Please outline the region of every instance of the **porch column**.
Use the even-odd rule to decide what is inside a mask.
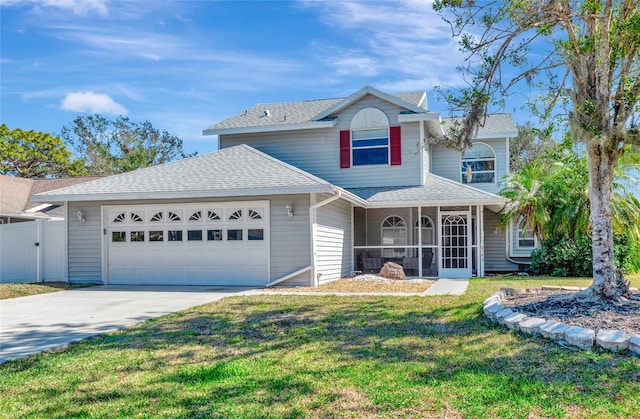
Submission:
[[[477,255],[477,277],[484,277],[484,216],[483,218],[484,206],[479,204],[476,208],[477,218],[476,229],[477,227],[476,236],[478,238]]]
[[[418,206],[417,216],[418,220],[418,241],[417,239],[418,245],[418,277],[422,277],[423,270],[422,247],[422,237],[421,214],[421,206]]]

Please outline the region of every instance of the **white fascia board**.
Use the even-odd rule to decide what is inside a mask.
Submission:
[[[25,213],[31,213],[38,212],[49,207],[53,206],[53,204],[47,203],[45,203],[29,209],[25,210]]]
[[[513,138],[517,137],[517,132],[499,132],[501,133],[496,133],[477,135],[472,138],[474,140],[481,140],[496,139]]]
[[[321,120],[324,118],[336,113],[357,102],[367,94],[370,94],[400,107],[420,113],[424,112],[424,109],[418,106],[412,104],[392,95],[383,92],[370,86],[366,86],[339,102],[328,108],[313,118],[315,120]]]
[[[482,205],[495,207],[498,206],[502,207],[506,202],[483,200],[467,200],[463,201],[435,201],[431,202],[425,201],[406,201],[384,202],[369,202],[367,208],[395,208],[418,207],[454,206]]]
[[[431,121],[440,121],[440,113],[424,112],[421,113],[417,113],[407,114],[400,113],[398,116],[398,122],[408,122]]]
[[[340,193],[342,198],[351,203],[358,206],[364,207],[368,206],[368,202],[364,199],[342,188],[336,187],[334,187],[334,192],[338,192]]]
[[[319,121],[298,124],[282,125],[260,126],[244,127],[209,129],[202,130],[203,135],[243,134],[252,133],[274,132],[315,129],[330,128],[334,127],[337,123],[337,118],[329,120]]]
[[[70,201],[68,202],[89,201],[137,200],[168,199],[209,198],[239,197],[244,196],[279,195],[315,193],[330,192],[333,190],[332,185],[320,185],[311,187],[280,187],[276,188],[221,190],[211,191],[153,192],[121,193],[89,194],[46,196],[40,197],[36,195],[32,197],[32,201],[37,202],[45,201],[49,202]]]

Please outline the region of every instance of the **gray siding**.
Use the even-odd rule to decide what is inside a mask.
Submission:
[[[272,281],[311,265],[309,206],[309,195],[266,196],[255,196],[244,198],[210,199],[198,199],[197,202],[211,202],[269,200],[271,212],[270,217],[270,276]],[[73,282],[100,282],[102,278],[102,240],[101,205],[110,205],[163,204],[193,202],[193,200],[152,200],[148,201],[121,201],[70,203],[69,232],[68,246],[69,252],[69,280]],[[311,281],[311,274],[307,272],[287,282],[287,284],[300,284],[309,285]],[[75,215],[78,209],[82,209],[86,217],[86,223],[79,223]],[[287,216],[285,207],[288,203],[292,205],[295,214],[292,218]]]
[[[68,274],[70,282],[102,282],[102,236],[101,209],[99,204],[94,202],[90,203],[75,203],[73,202],[69,204],[68,230]],[[76,216],[78,209],[84,212],[86,221],[83,223],[79,222]]]
[[[371,96],[367,96],[359,102],[341,112],[338,116],[338,122],[334,128],[312,130],[269,133],[222,135],[219,139],[220,149],[240,144],[247,144],[279,159],[300,168],[339,186],[346,187],[417,185],[422,184],[422,161],[418,145],[420,139],[419,122],[399,124],[397,118],[401,108]],[[368,107],[375,107],[386,113],[391,126],[401,125],[402,143],[402,164],[398,166],[377,165],[352,167],[347,169],[340,169],[339,152],[339,130],[350,130],[351,119],[358,111]]]
[[[336,200],[317,209],[315,232],[316,232],[315,250],[316,272],[319,276],[319,282],[324,282],[338,279],[349,274],[352,269],[352,262],[351,213],[352,209],[350,203],[343,200]],[[326,198],[318,196],[318,202]]]
[[[432,146],[432,158],[431,165],[432,173],[461,183],[461,153],[457,151],[440,146]],[[478,141],[486,144],[492,147],[496,154],[496,183],[492,184],[475,184],[469,185],[476,188],[493,193],[497,193],[501,188],[501,183],[507,173],[507,141],[505,137],[498,139],[493,139]]]
[[[485,246],[484,256],[485,262],[485,271],[489,272],[494,271],[518,271],[518,266],[508,261],[506,255],[506,240],[507,232],[498,228],[498,223],[500,219],[499,215],[485,209],[484,214],[484,224]]]

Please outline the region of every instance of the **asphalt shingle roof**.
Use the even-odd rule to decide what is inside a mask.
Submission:
[[[486,116],[486,120],[482,126],[479,126],[476,136],[480,137],[484,136],[488,137],[492,135],[509,133],[517,135],[517,127],[511,115],[507,113],[499,113],[495,114],[490,114]],[[455,121],[461,121],[461,118],[442,118],[443,123],[442,126],[445,131],[448,129],[450,124]]]
[[[500,205],[504,203],[505,199],[499,196],[432,174],[428,174],[424,185],[416,186],[381,187],[359,188],[347,188],[348,191],[365,200],[372,206],[389,204],[424,205],[454,205],[487,204]]]
[[[308,100],[301,101],[268,103],[260,103],[233,116],[211,126],[204,131],[212,130],[255,127],[287,126],[312,122],[314,117],[320,114],[324,111],[346,99],[347,98],[334,98],[330,99]],[[424,91],[411,92],[392,94],[394,96],[416,107],[424,95]],[[269,116],[264,116],[267,110],[269,111]]]
[[[38,201],[83,200],[136,199],[152,198],[254,195],[262,193],[277,194],[329,191],[333,186],[326,181],[276,159],[246,145],[239,145],[194,157],[108,177],[36,195],[31,198]]]

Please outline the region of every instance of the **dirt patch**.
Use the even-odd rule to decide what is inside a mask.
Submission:
[[[374,275],[360,275],[352,278],[347,277],[321,285],[317,287],[274,287],[266,289],[266,291],[307,292],[344,292],[373,293],[421,293],[425,291],[437,281],[433,280],[423,279],[393,280],[384,278]]]
[[[507,290],[507,295],[502,302],[504,306],[529,316],[541,317],[547,319],[554,320],[594,330],[607,329],[624,330],[628,335],[640,334],[640,292],[635,291],[631,299],[618,303],[600,300],[596,301],[576,298],[577,292],[573,292],[537,289]]]

